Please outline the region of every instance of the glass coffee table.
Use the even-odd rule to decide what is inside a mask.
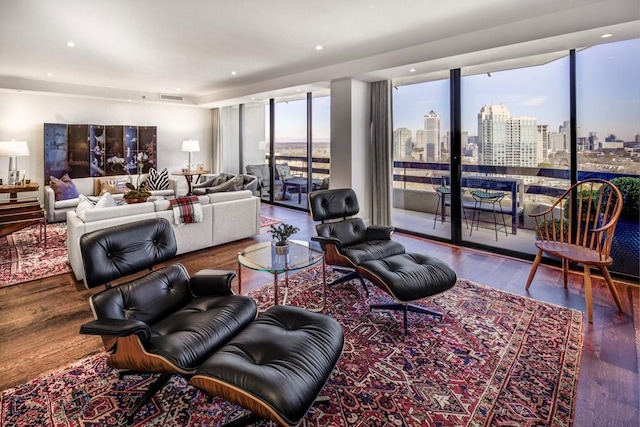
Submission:
[[[289,287],[289,273],[307,268],[321,262],[323,279],[322,292],[322,299],[320,307],[308,310],[319,312],[323,311],[326,305],[326,271],[323,253],[319,245],[315,242],[289,240],[288,253],[281,255],[276,253],[276,249],[271,242],[259,243],[248,247],[242,251],[238,252],[238,286],[239,294],[242,294],[242,267],[273,274],[274,294],[274,305],[280,304],[280,286],[279,275],[284,273],[284,296],[281,304],[286,305]]]

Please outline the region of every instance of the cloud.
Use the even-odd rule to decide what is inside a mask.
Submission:
[[[521,104],[521,105],[526,106],[538,106],[542,105],[546,102],[547,98],[547,96],[538,96],[540,97],[536,97],[525,99]]]

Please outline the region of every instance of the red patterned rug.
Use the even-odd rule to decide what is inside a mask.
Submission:
[[[343,324],[346,339],[343,355],[321,394],[331,397],[329,404],[313,407],[307,416],[307,426],[477,426],[500,425],[535,426],[571,426],[582,344],[582,313],[493,289],[461,279],[453,289],[422,303],[443,313],[442,321],[410,313],[410,334],[404,337],[401,314],[384,311],[369,312],[368,304],[387,299],[382,292],[371,286],[371,296],[366,300],[361,286],[346,284],[336,286],[329,291],[327,313]],[[107,367],[102,353],[2,393],[0,425],[22,426],[47,425],[58,427],[112,425],[121,417],[122,411],[144,392],[151,381],[151,375],[118,378],[117,372]],[[215,426],[244,415],[242,408],[196,390],[180,377],[175,376],[137,416],[135,426]],[[289,298],[292,303],[315,305],[319,300],[318,267],[309,273],[292,277]],[[272,286],[265,286],[253,294],[261,304],[271,300]]]
[[[264,227],[282,222],[281,220],[261,215],[260,218],[260,228]]]
[[[47,246],[45,250],[43,242],[39,242],[40,232],[40,225],[34,225],[23,229],[4,237],[0,237],[0,288],[34,280],[66,273],[72,270],[67,261],[66,234],[66,223],[57,223],[47,225]]]

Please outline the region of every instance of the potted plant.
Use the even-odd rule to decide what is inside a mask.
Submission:
[[[141,152],[134,158],[136,162],[135,166],[137,170],[137,177],[135,185],[128,166],[122,158],[115,157],[108,159],[108,162],[119,165],[124,169],[128,176],[128,182],[125,184],[129,191],[123,195],[124,198],[127,203],[139,203],[144,202],[151,196],[151,192],[147,188],[146,181],[141,181],[141,177],[144,166],[148,159],[147,154]]]
[[[288,249],[288,244],[287,239],[291,236],[299,231],[299,228],[289,224],[284,223],[280,223],[276,228],[275,224],[270,226],[270,232],[276,244],[274,244],[276,253],[281,255],[287,253]]]

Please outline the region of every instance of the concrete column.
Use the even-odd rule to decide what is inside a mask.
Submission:
[[[368,225],[370,222],[371,178],[374,173],[371,169],[370,140],[370,84],[365,82],[351,79],[339,79],[331,82],[331,174],[330,188],[353,188],[357,195],[360,208],[359,216],[363,218]]]

